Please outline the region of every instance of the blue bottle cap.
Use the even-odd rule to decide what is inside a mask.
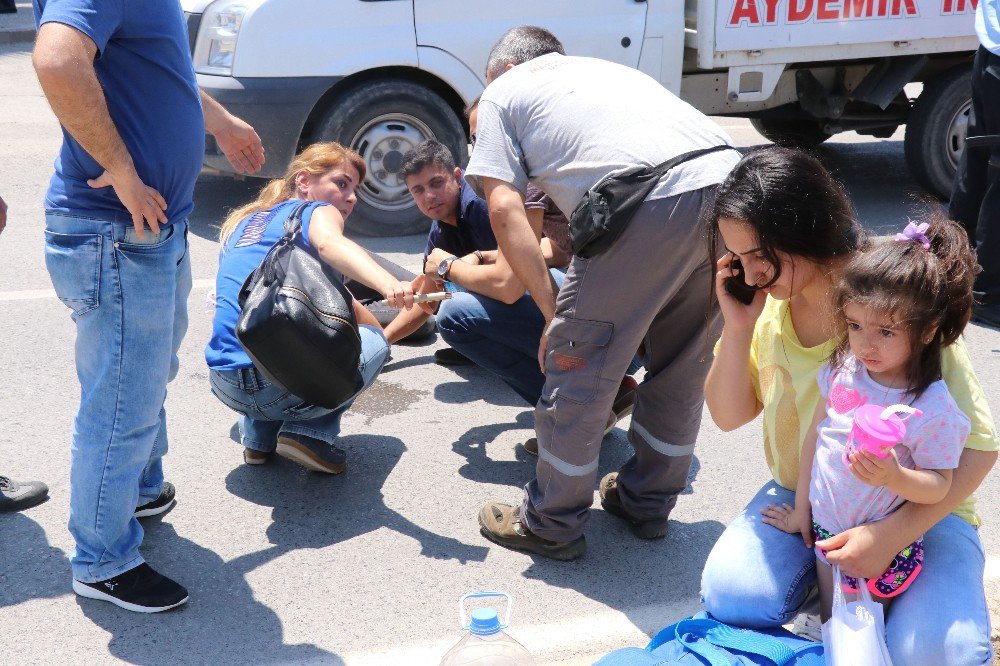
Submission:
[[[474,610],[471,614],[471,623],[468,630],[473,634],[482,636],[491,635],[501,631],[502,627],[499,621],[496,610],[491,608],[482,608]]]

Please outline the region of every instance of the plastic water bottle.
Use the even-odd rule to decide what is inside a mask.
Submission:
[[[510,596],[504,593],[481,592],[465,595],[459,600],[460,625],[469,633],[447,652],[440,666],[536,666],[528,650],[502,630],[509,625],[512,601]],[[471,612],[471,623],[466,624],[464,605],[469,598],[499,597],[507,599],[507,609],[505,622],[501,623],[495,608],[480,608]]]

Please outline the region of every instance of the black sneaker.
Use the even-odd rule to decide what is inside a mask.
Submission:
[[[299,434],[279,433],[276,452],[283,457],[287,458],[313,471],[332,474],[338,474],[346,470],[346,452],[336,446],[314,438]]]
[[[148,564],[144,563],[118,576],[94,583],[85,583],[74,579],[72,585],[75,593],[86,598],[107,601],[127,610],[142,613],[153,613],[165,611],[184,604],[188,599],[188,593],[186,589],[174,581],[157,573]]]
[[[437,364],[448,366],[473,365],[474,362],[458,351],[450,347],[447,347],[434,351],[434,359]]]
[[[48,487],[43,483],[35,481],[29,482],[19,482],[8,477],[0,476],[0,512],[8,512],[19,511],[39,504],[48,498]]]
[[[135,518],[144,518],[159,515],[164,513],[171,509],[175,503],[175,488],[171,482],[164,482],[159,496],[154,500],[142,505],[136,507],[134,514]]]

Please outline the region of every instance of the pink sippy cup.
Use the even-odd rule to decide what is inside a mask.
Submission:
[[[902,414],[906,417],[923,415],[921,410],[900,404],[884,407],[872,404],[863,404],[856,409],[852,427],[847,444],[848,454],[856,450],[865,451],[881,458],[887,457],[890,449],[903,440],[906,430],[904,419],[898,415]]]

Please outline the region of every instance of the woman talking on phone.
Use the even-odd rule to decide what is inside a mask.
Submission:
[[[323,261],[338,272],[383,294],[388,305],[409,309],[414,303],[412,283],[398,280],[385,270],[364,249],[343,235],[345,221],[357,203],[355,191],[365,176],[365,165],[360,155],[333,142],[312,144],[293,159],[284,177],[270,181],[253,202],[231,212],[221,227],[220,261],[216,284],[216,305],[212,337],[205,350],[213,393],[225,404],[240,414],[239,429],[246,464],[263,465],[274,451],[316,472],[338,474],[346,468],[346,453],[336,446],[342,416],[359,393],[371,385],[389,356],[389,345],[376,318],[354,299],[352,303],[361,338],[360,371],[363,387],[339,407],[331,409],[311,404],[268,381],[251,360],[236,337],[235,328],[241,310],[237,298],[242,285],[284,233],[285,222],[302,203],[309,202],[301,212],[301,236]]]

